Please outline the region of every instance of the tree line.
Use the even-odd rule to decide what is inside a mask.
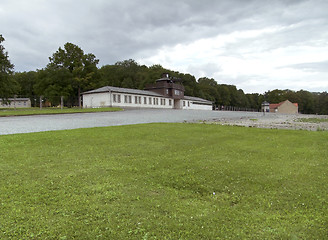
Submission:
[[[169,73],[169,75],[180,79],[185,88],[185,95],[203,98],[212,101],[215,108],[230,107],[241,109],[249,109],[260,110],[262,102],[266,101],[270,103],[278,103],[288,99],[299,104],[299,112],[307,114],[328,114],[328,92],[315,93],[304,90],[297,91],[288,90],[278,90],[268,91],[263,94],[255,93],[246,95],[242,89],[237,89],[235,85],[220,84],[215,79],[204,77],[197,79],[192,75],[188,73],[183,73],[165,68],[158,64],[150,66],[141,65],[132,59],[117,62],[112,65],[105,65],[99,68],[97,66],[99,61],[94,54],[89,53],[87,54],[77,45],[70,43],[66,43],[63,48],[60,47],[49,59],[49,63],[44,68],[33,71],[25,72],[13,72],[14,65],[9,62],[8,54],[1,43],[5,40],[0,34],[0,62],[1,66],[0,79],[0,97],[4,99],[14,95],[32,98],[32,102],[38,96],[43,96],[54,106],[58,105],[60,100],[60,96],[64,96],[66,105],[71,106],[77,106],[81,104],[80,93],[86,91],[105,86],[111,86],[127,88],[143,89],[148,84],[152,83],[164,73]]]

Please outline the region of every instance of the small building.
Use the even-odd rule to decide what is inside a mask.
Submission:
[[[266,101],[264,101],[261,106],[262,107],[261,111],[262,109],[262,112],[270,112],[270,104]]]
[[[123,107],[146,108],[176,109],[212,110],[212,102],[201,98],[188,96],[184,96],[184,85],[179,84],[180,80],[168,77],[168,74],[164,74],[162,78],[158,79],[155,84],[150,84],[146,86],[145,90],[123,88],[108,86],[82,93],[83,101],[83,108],[110,107]]]
[[[297,114],[298,112],[298,103],[293,103],[288,100],[281,102],[277,104],[269,104],[270,112],[276,113],[293,114]]]
[[[2,97],[1,99],[0,97],[0,108],[30,108],[31,106],[31,102],[29,98],[10,98],[6,99],[9,101],[3,101]]]

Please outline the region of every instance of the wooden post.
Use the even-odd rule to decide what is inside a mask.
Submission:
[[[16,99],[17,95],[14,95],[14,110],[16,110]]]
[[[81,110],[81,96],[80,85],[78,88],[78,104],[80,105],[78,105]]]
[[[61,111],[63,108],[64,97],[62,96],[61,96]]]
[[[42,110],[42,97],[44,96],[40,96],[40,110]]]

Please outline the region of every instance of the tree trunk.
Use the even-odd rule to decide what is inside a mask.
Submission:
[[[79,108],[81,108],[81,98],[80,87],[78,87],[78,102],[79,106],[78,104]]]

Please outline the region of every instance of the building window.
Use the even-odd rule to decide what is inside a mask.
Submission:
[[[118,103],[121,103],[121,95],[119,93],[117,96]]]
[[[188,107],[190,107],[190,102],[188,100]]]
[[[135,104],[141,104],[141,97],[135,96]]]
[[[161,105],[166,105],[165,100],[166,99],[161,99]]]
[[[117,102],[117,98],[116,94],[113,94],[113,102],[116,103]]]
[[[129,98],[129,103],[132,103],[132,96],[128,96]]]
[[[169,94],[169,90],[167,88],[166,90],[166,94],[168,95]]]
[[[183,101],[183,107],[185,107],[186,103],[185,105],[185,101]]]
[[[159,105],[159,102],[157,97],[156,99],[155,102],[156,100],[156,105]]]
[[[175,95],[180,95],[180,91],[178,90],[174,90]]]
[[[128,96],[126,95],[124,95],[124,103],[128,103]]]
[[[172,101],[173,100],[169,99],[169,106],[172,106]]]
[[[152,99],[153,98],[149,97],[149,102],[150,106],[152,103]]]
[[[147,104],[147,97],[144,97],[144,104]]]

